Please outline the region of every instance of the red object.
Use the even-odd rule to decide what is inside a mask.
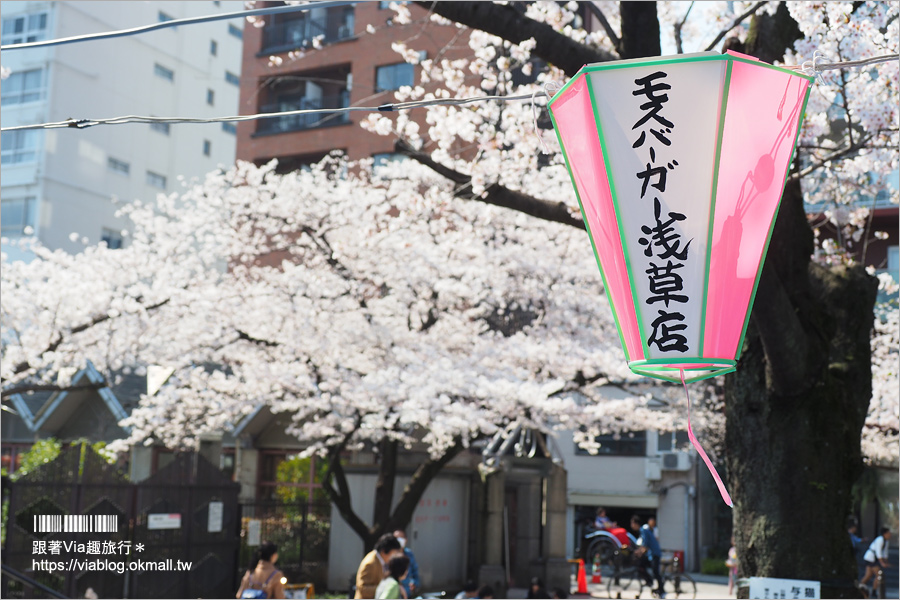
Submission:
[[[579,565],[577,575],[577,594],[588,594],[586,575],[584,559],[579,559]]]
[[[630,540],[627,533],[626,529],[621,527],[609,529],[609,532],[619,540],[621,546],[626,547],[630,544]]]
[[[679,567],[679,573],[684,571],[684,550],[675,550],[673,552],[674,558],[677,558]]]

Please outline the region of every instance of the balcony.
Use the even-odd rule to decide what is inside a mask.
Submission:
[[[269,135],[351,123],[347,112],[326,112],[320,113],[284,116],[275,118],[261,119],[258,123],[256,135]],[[264,105],[259,108],[259,113],[272,113],[299,110],[317,110],[321,109],[332,110],[348,107],[348,94],[344,93],[336,96],[325,96],[317,99],[305,98],[281,101],[273,104]]]
[[[352,8],[324,9],[313,8],[309,13],[277,15],[264,27],[261,53],[286,51],[311,47],[314,38],[321,37],[322,43],[327,44],[354,38],[354,13]]]

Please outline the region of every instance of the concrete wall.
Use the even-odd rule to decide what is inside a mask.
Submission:
[[[445,475],[436,478],[428,487],[413,515],[412,521],[406,528],[409,546],[417,558],[424,591],[443,590],[457,592],[464,580],[466,560],[466,543],[468,530],[469,486],[468,476]],[[362,558],[370,549],[363,548],[362,541],[333,508],[329,554],[328,588],[332,590],[348,590]],[[370,521],[374,507],[375,474],[348,474],[348,482],[356,511],[366,521]],[[409,477],[398,477],[395,487],[395,503],[408,481]]]

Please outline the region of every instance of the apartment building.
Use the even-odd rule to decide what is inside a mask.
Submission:
[[[468,49],[457,27],[430,22],[426,9],[408,3],[412,23],[397,24],[389,2],[360,2],[352,5],[323,8],[266,16],[262,28],[246,28],[242,68],[240,114],[269,113],[303,109],[338,109],[350,106],[374,106],[393,101],[394,90],[417,81],[419,67],[407,63],[392,48],[392,43],[417,38],[409,46],[422,49],[422,58],[440,56],[453,59]],[[279,117],[238,124],[238,143],[237,158],[259,164],[278,157],[280,171],[289,171],[320,160],[331,150],[342,150],[353,160],[370,157],[385,161],[393,151],[393,139],[364,131],[359,125],[368,113],[334,113]],[[267,6],[283,4],[268,1]]]
[[[233,125],[216,123],[183,125],[155,123],[6,132],[2,134],[2,205],[2,235],[10,240],[33,234],[46,246],[76,252],[86,244],[105,242],[113,249],[127,243],[128,221],[115,215],[120,203],[136,200],[152,201],[158,193],[178,192],[181,178],[188,180],[234,162],[236,137]],[[3,66],[11,72],[2,83],[2,123],[4,127],[87,118],[105,118],[126,115],[211,117],[237,114],[244,19],[237,18],[155,31],[138,35],[40,48],[4,51]],[[2,45],[30,42],[136,27],[181,18],[240,11],[244,7],[241,1],[113,2],[3,1],[2,7]]]

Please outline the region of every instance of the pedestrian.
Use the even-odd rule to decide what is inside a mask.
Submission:
[[[878,573],[879,568],[886,568],[889,566],[887,561],[889,541],[891,537],[891,532],[889,528],[883,527],[879,536],[870,544],[863,557],[866,567],[866,571],[864,576],[860,583],[861,587],[866,586],[867,581]]]
[[[269,541],[264,541],[255,552],[250,565],[243,577],[239,588],[235,597],[239,599],[285,599],[284,588],[285,579],[281,572],[274,566],[278,558],[278,550],[276,545]]]
[[[393,534],[384,534],[377,541],[374,549],[365,556],[359,566],[356,577],[356,592],[354,597],[358,599],[365,598],[374,599],[377,587],[385,575],[390,559],[398,555],[402,555],[401,545]]]
[[[594,523],[594,528],[597,530],[609,530],[616,527],[616,523],[611,520],[606,514],[605,508],[599,507],[596,512],[596,517]]]
[[[653,575],[656,579],[657,583],[657,587],[654,591],[658,594],[660,598],[664,598],[663,581],[660,572],[661,548],[654,531],[656,526],[656,518],[651,516],[641,528],[641,542],[643,546],[647,548],[647,555]]]
[[[384,579],[379,582],[375,592],[375,599],[386,599],[399,600],[407,597],[399,582],[406,577],[408,573],[410,562],[408,557],[404,554],[398,554],[389,560],[388,565],[388,572]]]
[[[418,565],[414,554],[408,545],[408,539],[403,529],[394,531],[394,535],[398,540],[404,553],[409,560],[409,565],[408,574],[400,582],[406,593],[406,598],[413,598],[417,596],[421,588]]]
[[[455,596],[455,599],[467,599],[478,598],[479,588],[478,584],[472,580],[468,580],[461,591]]]
[[[493,588],[488,584],[484,584],[478,591],[478,598],[482,600],[487,600],[494,599],[494,592]]]
[[[732,536],[731,541],[731,546],[728,552],[728,556],[725,563],[728,569],[728,596],[732,595],[734,586],[737,578],[738,559],[734,539]]]
[[[539,577],[532,577],[531,582],[526,598],[531,599],[549,599],[550,596]]]
[[[562,588],[555,588],[552,595],[552,599],[559,599],[564,600],[568,598],[568,592]]]

